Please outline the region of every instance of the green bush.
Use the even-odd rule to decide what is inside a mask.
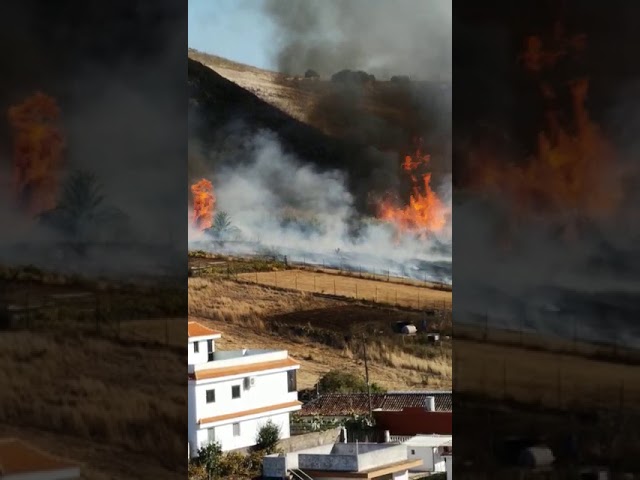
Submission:
[[[318,387],[321,393],[367,393],[367,387],[365,379],[357,375],[339,370],[332,370],[323,376],[319,381]],[[375,383],[370,383],[371,393],[384,393],[385,391],[382,387]]]
[[[280,440],[281,431],[279,427],[270,420],[259,429],[256,440],[256,451],[263,451],[267,454],[271,454],[275,452],[277,444]]]

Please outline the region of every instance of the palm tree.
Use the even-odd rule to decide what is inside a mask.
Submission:
[[[206,230],[216,241],[222,242],[238,237],[241,231],[237,227],[233,225],[230,217],[227,212],[221,211],[215,215],[213,224],[210,228]]]
[[[95,175],[84,171],[75,171],[66,181],[56,207],[39,215],[41,223],[61,234],[65,240],[69,241],[79,253],[83,252],[88,242],[102,238],[105,233],[115,237],[122,229],[127,227],[128,218],[120,209],[105,204],[105,197],[102,192],[102,188]]]

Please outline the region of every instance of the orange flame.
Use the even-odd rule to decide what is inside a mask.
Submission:
[[[28,98],[21,104],[10,107],[8,111],[8,119],[14,135],[14,166],[13,179],[16,195],[20,202],[24,204],[30,213],[35,214],[55,207],[58,188],[58,175],[62,164],[65,141],[58,125],[60,110],[55,100],[41,92],[37,92]]]
[[[212,184],[209,180],[202,179],[191,186],[191,190],[193,198],[193,215],[192,220],[194,225],[202,231],[211,227],[213,222],[213,216],[216,200]]]
[[[378,218],[393,224],[399,232],[411,232],[423,237],[432,232],[442,231],[447,222],[447,209],[443,203],[431,187],[431,173],[416,174],[420,167],[426,168],[430,161],[430,155],[422,153],[422,145],[420,140],[414,156],[407,155],[402,164],[403,170],[409,174],[413,186],[408,205],[398,206],[392,200],[385,200],[380,204]]]
[[[586,47],[586,35],[579,34],[567,39],[561,25],[556,24],[553,37],[545,44],[539,36],[527,37],[522,57],[524,68],[537,78],[542,100],[549,102],[546,112],[546,126],[538,135],[538,143],[536,155],[519,165],[499,166],[495,159],[483,158],[477,151],[471,156],[478,165],[472,181],[476,188],[505,194],[513,200],[513,206],[522,214],[529,212],[557,212],[574,211],[593,218],[608,215],[614,210],[620,199],[616,177],[610,165],[615,153],[589,115],[585,103],[589,87],[589,79],[584,76],[571,79],[563,85],[554,85],[538,76],[545,70],[553,69],[561,58],[580,59]],[[572,100],[570,112],[564,112],[554,104],[560,88],[567,88]],[[568,117],[569,121],[561,121]]]

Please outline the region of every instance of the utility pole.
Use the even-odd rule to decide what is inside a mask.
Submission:
[[[367,354],[366,349],[366,337],[367,336],[363,335],[363,350],[364,356],[365,372],[365,376],[367,388],[368,401],[369,411],[369,416],[372,417],[372,408],[371,391],[369,379],[368,364]]]

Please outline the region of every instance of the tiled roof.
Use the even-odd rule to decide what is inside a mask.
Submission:
[[[79,466],[58,458],[18,439],[10,438],[6,439],[0,439],[0,478],[5,476],[30,473],[62,470],[78,468]]]
[[[349,394],[332,393],[321,395],[305,404],[299,414],[309,416],[315,415],[326,416],[344,416],[354,414],[366,414],[369,410],[368,397],[366,393],[355,393]],[[452,411],[452,396],[450,391],[417,391],[412,392],[377,394],[371,394],[372,409],[380,409],[386,411],[400,411],[408,407],[424,407],[426,403],[426,398],[432,395],[435,399],[435,411]]]
[[[188,321],[188,336],[189,338],[193,337],[208,336],[221,335],[221,332],[214,330],[194,321]]]

